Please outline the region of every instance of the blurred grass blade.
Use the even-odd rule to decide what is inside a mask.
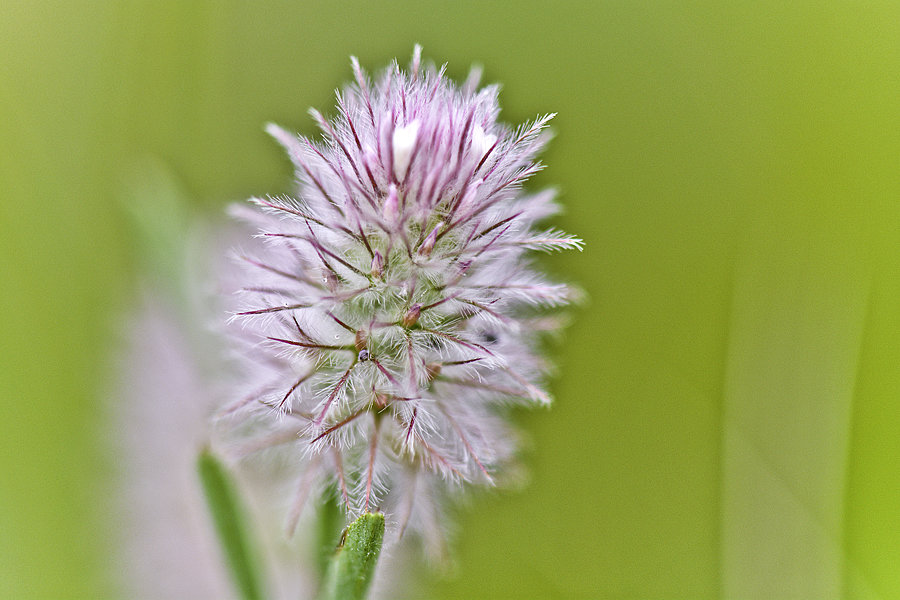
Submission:
[[[121,210],[127,220],[129,239],[136,257],[140,273],[154,283],[181,298],[184,294],[186,274],[185,247],[193,217],[191,199],[171,169],[160,160],[148,157],[134,162],[122,175],[124,190],[117,195]]]
[[[867,320],[871,277],[866,258],[868,250],[854,243],[853,237],[835,228],[764,221],[742,251],[742,265],[737,274],[730,330],[723,419],[722,558],[722,588],[724,598],[809,598],[838,600],[846,597],[843,578],[847,568],[843,547],[845,505],[854,400]]]
[[[242,510],[235,487],[221,462],[208,450],[203,450],[198,458],[198,470],[202,486],[226,561],[242,600],[262,600],[261,582],[252,553]]]
[[[342,515],[337,503],[336,490],[329,488],[322,495],[317,513],[317,536],[315,542],[315,548],[318,573],[320,581],[325,581],[331,560],[334,555],[334,541],[344,523]]]
[[[383,541],[385,525],[384,515],[380,513],[369,513],[361,516],[349,526],[345,532],[341,543],[332,560],[326,579],[323,600],[364,600],[373,575]]]

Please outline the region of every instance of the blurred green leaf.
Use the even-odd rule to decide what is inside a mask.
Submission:
[[[330,487],[322,495],[317,508],[317,528],[314,551],[316,556],[320,580],[324,581],[330,564],[334,554],[334,545],[335,537],[340,533],[343,520],[341,511],[337,503],[336,490]]]
[[[191,203],[171,172],[158,160],[144,157],[126,170],[123,176],[122,188],[118,196],[121,208],[127,216],[131,234],[132,250],[138,258],[139,269],[142,275],[150,278],[155,285],[178,297],[184,294],[182,287],[185,275],[185,247],[191,221],[194,216]]]
[[[241,598],[245,600],[263,600],[262,579],[258,571],[247,523],[236,489],[224,466],[209,450],[204,450],[198,458],[198,471],[211,516],[215,526],[224,556]]]

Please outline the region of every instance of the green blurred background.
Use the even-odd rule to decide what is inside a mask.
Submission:
[[[459,79],[475,60],[486,65],[486,81],[502,81],[503,119],[516,123],[553,110],[556,136],[535,186],[559,184],[567,213],[554,223],[585,238],[586,251],[547,258],[547,267],[584,287],[591,297],[556,350],[561,375],[554,381],[555,407],[519,418],[531,438],[527,488],[483,498],[461,518],[457,570],[429,586],[435,598],[900,598],[900,18],[897,2],[367,2],[8,2],[0,4],[0,466],[0,598],[92,598],[114,596],[106,561],[111,523],[102,509],[110,471],[101,398],[116,319],[129,300],[139,260],[119,199],[135,162],[149,157],[171,168],[200,209],[217,213],[228,201],[289,189],[290,165],[261,128],[269,120],[312,134],[306,107],[333,107],[333,89],[350,77],[348,54],[375,70],[397,55],[405,63],[415,42]]]

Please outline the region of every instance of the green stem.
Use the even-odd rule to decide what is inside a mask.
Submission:
[[[331,488],[324,491],[320,500],[317,518],[317,536],[315,542],[315,549],[319,580],[324,582],[332,558],[335,552],[335,539],[341,533],[341,529],[344,524],[343,516],[337,502],[337,491]]]
[[[366,513],[349,525],[343,534],[341,542],[333,558],[327,573],[322,600],[364,600],[374,572],[383,541],[385,526],[385,519],[383,513]]]
[[[261,579],[257,571],[253,557],[242,510],[237,492],[226,470],[219,460],[208,449],[201,452],[198,458],[197,467],[205,497],[229,568],[242,600],[262,600]]]

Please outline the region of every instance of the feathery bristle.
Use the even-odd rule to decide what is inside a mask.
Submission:
[[[521,185],[542,166],[534,159],[547,141],[548,114],[514,130],[498,122],[497,86],[477,89],[481,69],[475,69],[461,88],[424,62],[417,47],[408,73],[393,66],[371,81],[353,57],[354,82],[338,94],[338,115],[330,120],[311,110],[322,133],[320,142],[296,136],[272,124],[266,128],[286,149],[296,169],[298,196],[257,198],[240,216],[259,231],[252,254],[243,260],[241,307],[234,313],[241,326],[234,336],[251,349],[241,388],[264,391],[251,404],[243,393],[227,412],[252,414],[261,424],[263,444],[284,443],[277,415],[302,416],[296,441],[308,463],[298,498],[306,499],[309,488],[334,484],[350,513],[380,509],[397,512],[405,527],[440,520],[424,517],[410,503],[420,501],[403,486],[432,490],[464,482],[492,485],[515,454],[514,436],[502,413],[509,404],[546,404],[550,400],[541,383],[547,367],[536,351],[535,307],[564,306],[573,296],[565,285],[548,282],[528,264],[527,251],[581,249],[582,240],[555,229],[535,230],[533,225],[556,211],[552,192],[526,196]],[[289,520],[292,528],[303,506],[294,505]],[[436,506],[436,499],[422,501],[423,506]]]

